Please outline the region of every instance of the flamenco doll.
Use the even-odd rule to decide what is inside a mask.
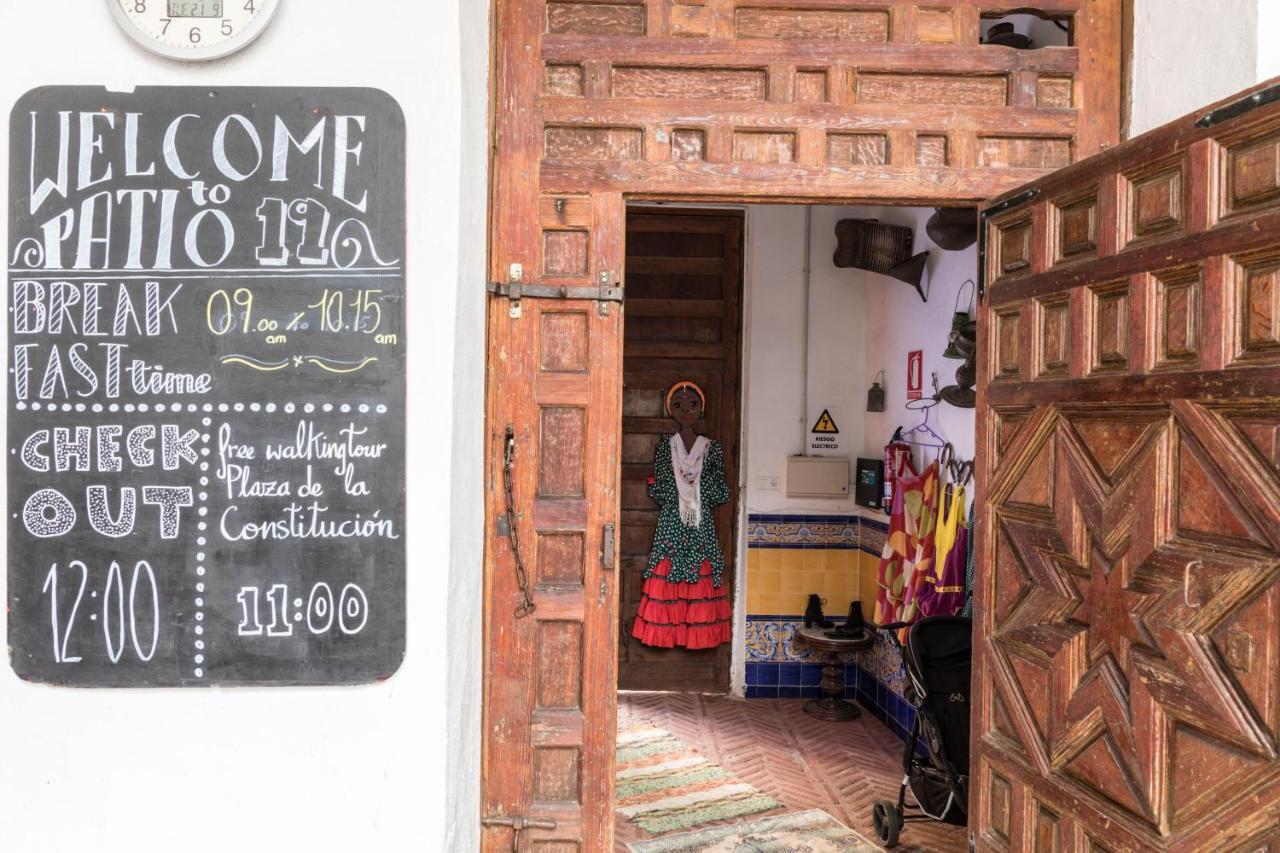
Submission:
[[[701,388],[690,380],[676,383],[666,394],[666,411],[680,427],[671,437],[659,440],[655,452],[653,476],[648,479],[648,495],[661,507],[643,585],[643,594],[631,634],[645,645],[670,648],[707,649],[731,640],[731,607],[723,580],[724,562],[716,537],[714,508],[729,501],[730,493],[725,481],[722,445],[694,432],[694,426],[704,414],[707,399]]]

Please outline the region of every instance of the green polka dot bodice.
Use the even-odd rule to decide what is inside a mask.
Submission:
[[[662,437],[655,448],[654,473],[648,485],[648,495],[661,507],[644,579],[651,577],[654,569],[665,559],[670,559],[671,568],[666,580],[673,583],[693,583],[698,581],[703,561],[710,562],[714,587],[721,587],[724,568],[724,560],[717,541],[714,508],[729,501],[730,493],[725,480],[723,450],[719,442],[711,441],[707,449],[700,480],[701,522],[697,528],[687,527],[681,520],[679,510],[679,496],[672,466],[670,438]]]

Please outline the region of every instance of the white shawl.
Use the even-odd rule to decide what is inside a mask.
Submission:
[[[704,436],[697,437],[691,450],[686,451],[685,444],[678,433],[670,437],[672,466],[679,497],[679,512],[682,523],[686,526],[694,528],[701,527],[701,496],[700,481],[707,450],[711,442]]]

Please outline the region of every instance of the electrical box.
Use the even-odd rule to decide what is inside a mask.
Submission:
[[[848,497],[850,485],[849,457],[821,456],[792,456],[787,459],[786,487],[787,497],[844,499]]]
[[[882,508],[883,485],[884,479],[884,466],[883,459],[857,458],[856,463],[855,492],[855,500],[858,505],[876,509]]]

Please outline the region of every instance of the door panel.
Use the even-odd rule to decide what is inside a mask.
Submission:
[[[1270,104],[1203,127],[1192,115],[1031,184],[1033,198],[1017,192],[989,204],[984,218],[986,296],[980,311],[979,445],[981,454],[978,610],[973,828],[980,850],[1269,850],[1280,815],[1280,397],[1280,316],[1280,107]]]
[[[521,843],[545,842],[556,850],[608,850],[614,749],[615,569],[603,530],[617,515],[618,450],[614,439],[619,412],[616,386],[591,381],[594,371],[619,371],[617,308],[602,316],[596,301],[523,299],[519,318],[512,318],[506,300],[495,299],[490,307],[490,336],[502,354],[502,370],[490,372],[490,424],[490,437],[486,653],[484,777],[486,819],[516,817],[555,821],[556,827],[525,830]],[[503,534],[508,508],[503,478],[506,423],[514,427],[512,471],[517,538]],[[510,850],[514,839],[511,828],[495,824],[485,830],[483,850]],[[517,542],[534,610],[526,616],[516,614],[524,601],[513,551]]]
[[[663,394],[676,381],[687,378],[696,381],[708,393],[709,407],[697,430],[719,440],[725,451],[725,480],[731,484],[732,500],[716,512],[718,540],[725,559],[725,580],[732,591],[735,569],[738,464],[743,215],[723,210],[654,211],[634,208],[627,215],[626,329],[623,350],[623,440],[620,551],[621,616],[617,683],[620,689],[671,690],[728,693],[732,647],[728,643],[711,650],[661,649],[644,646],[629,635],[642,594],[643,578],[658,513],[644,486],[651,473],[655,443],[673,432],[673,422],[663,413]]]

